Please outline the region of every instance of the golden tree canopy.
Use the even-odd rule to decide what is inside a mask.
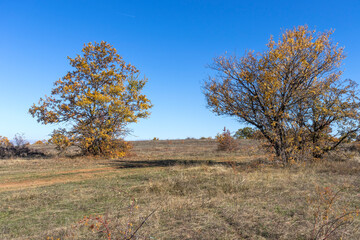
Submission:
[[[55,82],[54,87],[50,96],[40,99],[39,103],[32,106],[29,111],[38,121],[44,124],[60,123],[64,122],[72,125],[72,128],[68,130],[66,134],[75,142],[77,142],[84,151],[94,154],[105,153],[104,143],[114,140],[121,136],[125,133],[124,128],[128,123],[135,122],[140,118],[146,118],[150,114],[149,110],[152,106],[149,100],[141,92],[147,80],[139,78],[139,70],[130,64],[126,64],[122,58],[112,46],[103,41],[100,43],[87,43],[82,50],[82,55],[78,55],[74,58],[68,57],[71,66],[76,69],[69,72],[62,78]]]
[[[268,49],[262,53],[247,52],[244,57],[239,58],[235,56],[219,56],[210,67],[216,71],[216,75],[205,82],[204,91],[209,106],[216,114],[233,116],[241,121],[255,126],[273,146],[277,155],[285,161],[289,161],[294,152],[304,151],[309,148],[310,143],[314,155],[319,155],[334,148],[352,133],[358,131],[360,114],[358,109],[359,105],[356,84],[350,80],[342,81],[340,77],[342,73],[340,69],[341,63],[344,58],[343,49],[329,39],[333,31],[318,33],[309,30],[305,25],[284,32],[277,42],[271,37],[267,45]],[[330,137],[331,130],[338,130],[338,138]]]

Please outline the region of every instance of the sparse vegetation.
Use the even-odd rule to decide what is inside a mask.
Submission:
[[[222,56],[216,59],[212,67],[218,74],[205,83],[205,93],[209,107],[218,115],[229,115],[257,128],[244,127],[233,134],[226,128],[214,139],[203,137],[197,139],[190,137],[184,140],[161,140],[155,136],[151,141],[126,142],[122,139],[128,131],[126,126],[148,116],[151,103],[141,92],[147,80],[139,78],[139,71],[132,65],[126,64],[114,48],[106,42],[85,44],[81,54],[69,61],[75,69],[56,82],[50,97],[44,97],[28,111],[43,124],[66,124],[67,128],[55,129],[46,145],[43,140],[30,145],[21,134],[16,134],[13,141],[0,135],[0,239],[234,239],[360,239],[360,147],[357,134],[360,128],[360,116],[357,84],[351,80],[341,81],[340,62],[344,59],[343,50],[330,40],[332,32],[316,33],[303,26],[284,32],[278,43],[271,38],[264,53],[258,54],[250,52],[242,58]]]
[[[132,223],[133,231],[148,216],[157,209],[140,229],[137,233],[138,239],[308,239],[312,239],[314,226],[314,214],[318,206],[323,206],[324,201],[318,201],[319,192],[330,188],[335,194],[338,189],[343,189],[332,206],[331,216],[339,216],[343,209],[356,213],[360,205],[360,163],[357,159],[358,153],[354,150],[352,159],[344,161],[334,161],[330,159],[324,162],[315,162],[284,167],[268,161],[269,157],[256,140],[238,140],[238,150],[234,152],[217,152],[218,144],[216,140],[172,140],[170,145],[168,140],[132,142],[136,155],[118,160],[82,158],[68,159],[13,159],[0,161],[0,239],[45,239],[49,237],[64,239],[103,239],[107,236],[100,232],[93,233],[89,228],[93,223],[96,228],[96,216],[108,221],[108,226],[115,239],[127,228],[128,223]],[[360,239],[360,218],[354,214],[352,220],[332,236],[344,239]],[[343,151],[353,151],[350,143]],[[78,222],[89,220],[87,226]],[[46,149],[51,146],[33,146]],[[135,203],[138,209],[129,207]],[[105,230],[99,224],[99,231]],[[321,225],[318,220],[316,230]]]
[[[139,207],[134,199],[126,211],[128,215],[128,220],[126,224],[122,224],[118,222],[113,223],[112,219],[108,219],[107,216],[97,215],[99,216],[85,216],[82,220],[77,223],[78,228],[84,227],[88,229],[93,235],[109,240],[126,240],[135,239],[150,238],[147,236],[143,236],[138,233],[141,228],[151,216],[155,213],[156,209],[142,219],[140,223],[135,223],[139,221],[134,219],[134,213]],[[74,232],[71,237],[74,237]]]
[[[223,132],[217,135],[216,138],[216,139],[218,143],[218,151],[234,151],[236,150],[238,146],[237,142],[232,136],[231,132],[227,129],[224,126]]]
[[[29,148],[29,142],[25,140],[24,135],[22,134],[16,134],[13,143],[6,137],[0,136],[0,159],[15,158],[21,158],[38,157],[42,157],[46,154],[43,153]]]
[[[18,134],[20,133],[16,134],[15,134],[13,142],[15,143],[13,145],[19,148],[23,148],[28,145],[29,145],[29,143],[25,138],[24,134]]]
[[[351,225],[354,221],[356,217],[359,217],[359,213],[360,209],[359,206],[352,209],[347,208],[352,206],[346,206],[342,208],[338,206],[340,200],[345,201],[347,199],[341,199],[344,189],[340,189],[336,191],[328,187],[318,188],[317,186],[316,191],[316,196],[313,198],[309,198],[308,202],[313,209],[313,227],[310,239],[314,240],[337,239],[343,239],[344,231],[348,225]]]

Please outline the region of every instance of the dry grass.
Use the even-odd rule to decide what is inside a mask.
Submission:
[[[260,149],[255,141],[239,140],[239,150],[233,153],[221,153],[216,151],[217,147],[215,140],[174,140],[172,141],[150,141],[134,142],[134,155],[129,158],[120,160],[105,160],[56,158],[23,160],[17,159],[0,161],[0,180],[2,185],[36,181],[51,182],[47,185],[19,185],[15,188],[4,188],[0,195],[0,239],[43,239],[49,236],[64,239],[102,239],[101,235],[92,233],[86,226],[79,226],[78,222],[85,216],[102,214],[109,220],[114,236],[120,235],[130,222],[135,226],[146,216],[157,209],[140,230],[138,235],[140,239],[309,239],[312,227],[314,207],[307,200],[316,197],[316,187],[327,187],[336,190],[346,186],[333,210],[341,212],[345,208],[354,209],[360,207],[360,163],[356,161],[336,161],[284,168],[266,164],[266,153]],[[352,224],[342,229],[336,237],[346,239],[360,239],[359,225],[360,221],[358,216]],[[129,205],[135,201],[139,209],[129,209]],[[52,183],[55,178],[62,180]]]

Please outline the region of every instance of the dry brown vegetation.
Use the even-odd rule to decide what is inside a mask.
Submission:
[[[30,147],[45,152],[50,157],[38,159],[14,159],[0,160],[0,239],[46,239],[47,237],[65,239],[106,239],[101,227],[94,222],[85,222],[92,218],[106,219],[113,239],[123,239],[126,231],[128,235],[150,214],[155,211],[136,234],[138,239],[310,239],[323,222],[314,222],[316,214],[319,210],[326,209],[326,202],[321,200],[322,189],[336,192],[341,189],[328,215],[330,220],[340,214],[358,209],[360,205],[360,163],[357,157],[359,149],[356,145],[348,147],[328,157],[327,161],[282,167],[271,162],[272,157],[265,152],[256,140],[239,140],[237,152],[218,152],[216,140],[176,140],[142,141],[133,142],[133,154],[126,158],[118,160],[83,158],[74,158],[70,156],[76,154],[76,148],[66,153],[67,157],[59,158],[51,145],[34,145]],[[339,229],[328,239],[360,239],[359,225],[360,217],[355,216]]]

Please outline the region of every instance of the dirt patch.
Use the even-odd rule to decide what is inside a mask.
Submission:
[[[83,169],[78,169],[66,171],[56,173],[58,174],[62,174],[73,173],[93,172],[102,171],[114,170],[114,168],[112,167],[105,167],[103,168],[99,168]]]
[[[0,185],[0,192],[8,191],[13,190],[18,190],[38,187],[51,185],[60,183],[64,183],[84,180],[98,177],[103,175],[107,173],[116,171],[116,169],[109,167],[103,167],[105,168],[82,169],[78,169],[69,171],[57,172],[54,174],[59,175],[64,174],[75,173],[68,176],[63,176],[51,177],[43,179],[29,180],[5,183]]]

